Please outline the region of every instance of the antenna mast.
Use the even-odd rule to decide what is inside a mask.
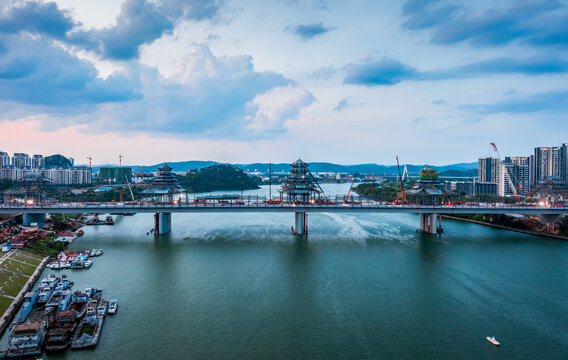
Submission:
[[[272,197],[271,196],[271,158],[269,155],[269,199],[270,201]]]

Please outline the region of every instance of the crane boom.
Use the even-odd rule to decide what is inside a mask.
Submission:
[[[397,196],[395,203],[396,204],[400,203],[398,202],[399,198],[402,194],[402,200],[400,201],[404,204],[406,204],[406,200],[404,190],[404,184],[401,172],[400,167],[398,156],[396,156],[398,171],[400,182],[401,190]]]
[[[510,187],[513,192],[516,199],[519,200],[519,196],[507,169],[506,165],[505,164],[501,159],[501,157],[497,147],[495,143],[490,143],[494,151],[497,155],[499,162],[499,163],[502,168],[504,173],[504,178],[505,176],[507,180]]]

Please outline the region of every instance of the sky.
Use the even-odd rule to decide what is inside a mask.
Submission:
[[[75,158],[76,163],[85,164],[89,155],[95,164],[117,163],[120,154],[124,164],[153,164],[165,161],[204,160],[238,163],[267,162],[292,162],[296,159],[350,164],[366,163],[393,164],[397,154],[403,163],[440,165],[476,161],[479,156],[492,156],[490,142],[495,142],[503,156],[530,155],[536,146],[553,146],[568,142],[568,1],[554,0],[467,1],[439,0],[285,0],[281,1],[213,0],[86,0],[30,1],[0,0],[0,151],[48,155],[58,153]]]

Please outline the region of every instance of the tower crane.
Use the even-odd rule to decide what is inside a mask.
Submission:
[[[399,204],[399,199],[401,196],[402,194],[401,204],[407,204],[406,199],[404,191],[404,185],[403,178],[401,173],[399,161],[398,156],[396,156],[398,171],[400,182],[401,189],[397,196],[395,203],[395,204]]]
[[[519,196],[507,169],[506,165],[505,164],[501,159],[501,157],[497,147],[495,143],[489,143],[492,147],[494,152],[496,153],[499,163],[503,170],[502,171],[504,172],[504,176],[507,180],[510,187],[516,199],[519,200]]]
[[[92,163],[91,165],[92,161],[92,157],[90,156],[87,157],[87,158],[89,161],[89,168],[92,168]]]

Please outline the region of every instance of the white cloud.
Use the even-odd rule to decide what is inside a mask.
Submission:
[[[248,130],[269,132],[272,131],[281,131],[285,130],[285,123],[295,119],[298,115],[302,108],[310,105],[315,101],[315,97],[308,91],[304,89],[289,85],[285,87],[276,87],[263,94],[256,96],[254,100],[248,105],[257,111],[246,119],[250,122],[247,127]]]

